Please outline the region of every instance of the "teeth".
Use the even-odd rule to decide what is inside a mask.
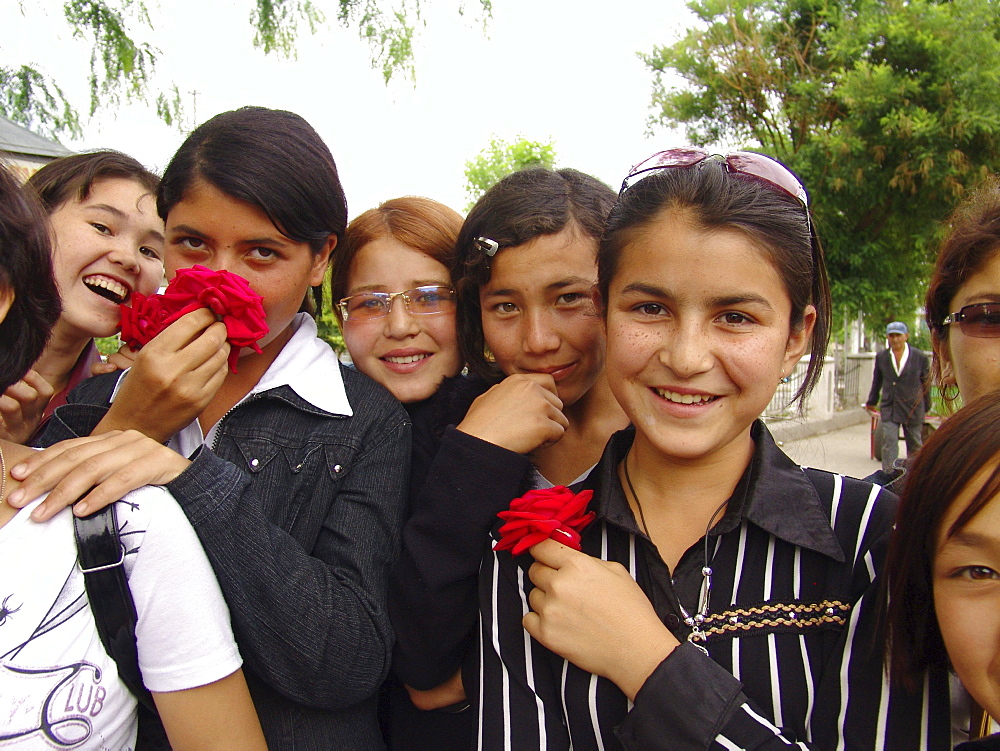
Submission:
[[[101,276],[91,276],[83,279],[85,284],[99,294],[115,302],[123,302],[128,295],[129,289],[116,280]]]
[[[694,404],[711,402],[717,398],[716,396],[703,394],[681,394],[663,389],[656,389],[658,395],[667,400],[675,403],[686,404]]]
[[[408,364],[417,362],[430,356],[426,354],[419,354],[415,355],[400,357],[393,357],[389,356],[382,358],[387,361],[396,364]]]

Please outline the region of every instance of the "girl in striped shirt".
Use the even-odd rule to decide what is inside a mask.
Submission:
[[[614,435],[584,486],[593,489],[596,520],[583,532],[582,553],[547,539],[521,558],[499,551],[487,556],[480,576],[479,747],[513,749],[835,749],[949,748],[948,687],[935,676],[913,694],[886,683],[877,642],[874,595],[897,498],[867,483],[797,466],[775,444],[759,416],[807,350],[812,356],[795,398],[806,396],[819,377],[828,339],[831,301],[822,252],[812,230],[805,189],[781,164],[759,154],[736,153],[721,157],[687,147],[661,152],[636,167],[626,179],[599,250],[599,288],[607,333],[607,374],[611,389],[635,427]]]

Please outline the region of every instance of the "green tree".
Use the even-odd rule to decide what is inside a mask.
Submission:
[[[87,77],[91,96],[87,113],[92,116],[99,108],[112,109],[125,100],[153,100],[159,116],[169,124],[180,121],[180,96],[175,86],[164,92],[152,92],[150,84],[160,50],[139,38],[155,26],[145,0],[64,0],[63,16],[74,36],[86,40],[92,49]],[[397,74],[414,80],[413,51],[412,46],[425,0],[412,0],[397,9],[384,9],[378,0],[336,0],[334,11],[338,23],[346,28],[356,26],[359,36],[369,44],[373,68],[381,68],[386,84]],[[46,134],[81,135],[80,116],[77,107],[67,99],[58,83],[33,64],[0,66],[0,115]],[[311,0],[254,0],[249,16],[254,45],[268,54],[294,56],[296,39],[303,25],[313,34],[326,26],[325,13]],[[485,21],[491,13],[491,0],[478,0]],[[465,13],[465,0],[458,0],[458,13]]]
[[[481,151],[478,156],[467,162],[465,167],[466,187],[466,194],[469,201],[466,211],[470,209],[482,194],[503,177],[518,170],[539,167],[552,169],[557,158],[553,142],[531,141],[521,137],[511,143],[493,136],[488,146]]]
[[[957,200],[987,175],[1000,169],[1000,112],[995,103],[1000,84],[1000,4],[994,0],[695,0],[688,4],[702,23],[672,45],[658,47],[642,57],[655,74],[652,123],[685,127],[689,139],[700,145],[739,144],[774,155],[799,174],[809,189],[817,227],[826,250],[837,311],[862,309],[873,330],[888,321],[913,315],[945,219]],[[674,73],[686,80],[683,88],[669,87]]]

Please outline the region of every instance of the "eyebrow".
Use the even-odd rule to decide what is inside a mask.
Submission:
[[[128,215],[112,205],[106,204],[89,204],[86,208],[105,212],[110,214],[116,218],[123,221],[128,221]],[[162,243],[165,242],[164,234],[156,230],[151,230],[145,234],[145,237],[149,237]]]
[[[1000,538],[994,535],[988,535],[965,529],[958,531],[944,541],[941,547],[943,549],[950,546],[974,548],[996,547],[1000,548]]]
[[[760,305],[768,309],[773,310],[771,303],[764,297],[755,293],[738,293],[736,294],[719,296],[709,299],[709,306],[714,308],[745,304],[755,304]],[[669,300],[673,301],[679,299],[677,295],[664,288],[639,282],[627,284],[620,294],[633,294]]]
[[[987,292],[983,292],[967,295],[964,297],[968,300],[974,300],[977,302],[967,302],[959,307],[965,307],[965,305],[973,305],[982,302],[1000,302],[1000,293],[996,292]]]
[[[243,246],[256,245],[277,245],[283,247],[287,245],[289,241],[274,237],[265,236],[257,238],[249,238],[240,240],[238,244]],[[189,235],[203,239],[208,239],[207,235],[193,227],[181,224],[176,225],[171,228],[170,234],[174,236],[179,235]]]
[[[560,290],[568,287],[582,284],[589,288],[595,286],[595,281],[579,276],[572,276],[550,283],[544,288],[548,291]],[[491,291],[485,294],[486,297],[497,297],[508,296],[516,294],[517,290],[512,288],[505,288]]]
[[[430,279],[428,280],[412,280],[406,284],[410,285],[400,291],[406,291],[427,286],[443,286],[451,288],[451,282],[439,279]],[[370,284],[354,287],[349,290],[350,295],[366,292],[381,292],[386,285],[382,284]]]

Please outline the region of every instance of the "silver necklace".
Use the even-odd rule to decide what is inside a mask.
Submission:
[[[699,643],[707,641],[707,635],[702,629],[702,625],[706,619],[708,610],[713,571],[709,564],[709,547],[708,534],[719,514],[729,501],[723,501],[713,513],[706,528],[704,547],[704,565],[701,571],[703,579],[700,589],[697,612],[692,616],[686,609],[678,596],[677,601],[686,625],[692,630],[686,639],[704,653],[708,655],[707,649]],[[623,465],[624,473],[627,484],[636,504],[643,530],[652,543],[652,537],[645,519],[642,505],[632,483],[628,467],[628,460],[631,453],[631,448],[625,458]]]
[[[6,477],[7,476],[5,463],[2,450],[0,446],[0,505],[4,502],[5,497]]]

